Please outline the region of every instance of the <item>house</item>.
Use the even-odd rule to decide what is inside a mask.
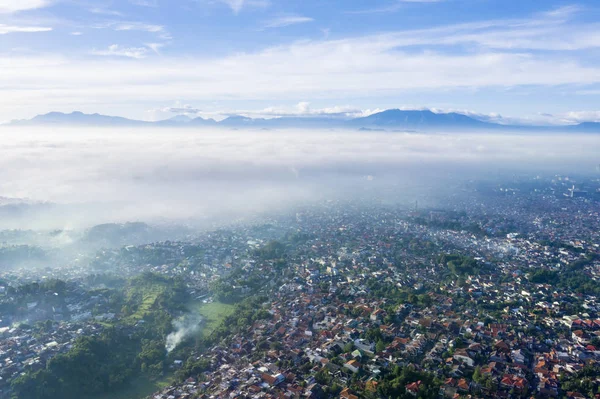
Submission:
[[[261,377],[263,381],[271,386],[276,386],[280,384],[285,380],[285,376],[282,374],[278,374],[274,376],[266,373],[262,373]]]
[[[468,355],[467,351],[463,349],[458,349],[453,356],[454,359],[463,363],[470,367],[474,367],[474,360]]]
[[[458,390],[464,392],[468,392],[470,388],[470,384],[469,383],[466,379],[463,378],[458,381],[457,386]]]
[[[345,399],[359,399],[357,395],[353,394],[349,389],[350,388],[344,388],[340,393],[340,398]]]
[[[382,321],[385,316],[385,311],[381,309],[378,309],[371,313],[370,318],[371,321]]]
[[[357,361],[353,359],[344,364],[344,367],[348,369],[354,373],[358,373],[360,369],[360,363]]]
[[[500,382],[500,386],[509,389],[514,389],[520,392],[527,391],[528,383],[524,378],[513,375],[505,375]]]
[[[523,365],[527,364],[527,358],[525,353],[520,349],[516,350],[511,351],[511,357],[514,363],[522,364]]]
[[[417,396],[419,389],[422,384],[422,383],[419,379],[419,381],[408,384],[405,386],[406,392],[414,396]]]
[[[321,386],[317,383],[313,383],[307,387],[306,392],[304,396],[310,399],[319,399],[324,397],[325,395],[323,390]]]

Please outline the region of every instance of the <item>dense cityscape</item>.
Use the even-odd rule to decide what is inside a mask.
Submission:
[[[396,204],[334,200],[203,231],[172,227],[151,227],[142,223],[97,226],[79,234],[68,246],[46,246],[39,244],[73,232],[2,231],[0,255],[0,398],[152,398],[156,399],[229,398],[508,398],[519,397],[600,398],[600,179],[554,176],[513,179],[507,183],[470,182],[455,190],[459,193],[438,206]]]
[[[0,0],[0,399],[600,399],[600,0]]]

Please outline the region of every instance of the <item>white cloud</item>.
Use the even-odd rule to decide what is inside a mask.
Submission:
[[[0,24],[0,35],[12,33],[29,33],[46,32],[54,30],[50,27],[23,26],[12,26],[8,25]]]
[[[123,16],[123,14],[121,12],[113,10],[101,8],[96,7],[98,8],[93,8],[89,10],[91,13],[103,15],[118,16]]]
[[[314,21],[313,18],[297,15],[290,15],[288,16],[283,16],[275,18],[269,21],[264,24],[264,28],[273,28],[284,27],[292,25],[310,22]]]
[[[340,103],[349,98],[367,98],[396,95],[408,91],[427,92],[472,89],[576,85],[578,91],[585,91],[586,87],[600,82],[600,65],[580,58],[582,53],[572,50],[600,48],[600,26],[593,23],[573,22],[568,19],[569,12],[563,10],[560,17],[537,15],[527,20],[496,20],[335,40],[302,41],[268,48],[255,52],[219,57],[153,57],[150,62],[139,58],[149,55],[149,47],[129,48],[116,47],[99,52],[103,55],[121,55],[139,59],[127,62],[109,59],[102,62],[76,58],[35,56],[0,57],[0,85],[5,88],[0,100],[0,119],[8,119],[19,108],[43,112],[77,104],[113,104],[116,99],[122,103],[136,104],[143,109],[154,108],[170,99],[178,99],[184,103],[196,103],[209,101],[256,100],[288,103],[302,97]],[[114,22],[112,29],[161,31],[161,26]],[[415,52],[414,46],[424,46],[425,50]],[[455,52],[456,45],[464,47],[465,51]],[[444,51],[447,45],[454,51]]]
[[[148,48],[144,47],[125,47],[115,44],[113,44],[105,50],[92,50],[91,54],[99,56],[103,56],[124,57],[138,59],[144,58],[148,52]]]
[[[158,1],[159,0],[129,0],[130,3],[134,5],[145,7],[155,8],[159,6]]]
[[[165,27],[162,25],[150,24],[135,22],[123,22],[121,23],[113,23],[112,26],[114,30],[119,31],[142,31],[154,33],[163,32],[165,31]]]
[[[181,105],[179,104],[172,107],[167,107],[160,109],[161,112],[190,115],[196,115],[202,112],[200,109],[187,104]]]
[[[346,118],[360,117],[369,115],[376,112],[380,112],[382,110],[365,110],[352,106],[336,106],[321,108],[315,108],[311,107],[310,103],[306,101],[301,101],[294,108],[279,106],[273,106],[265,108],[261,110],[247,110],[217,111],[212,115],[239,115],[253,117],[269,118],[278,117],[319,117]]]
[[[530,126],[530,125],[541,126],[563,126],[574,125],[586,122],[600,122],[600,111],[573,111],[557,113],[553,114],[549,113],[540,113],[532,115],[528,115],[519,117],[507,117],[496,113],[484,114],[462,109],[446,109],[442,112],[456,112],[464,114],[483,121],[502,124]]]
[[[193,118],[199,116],[206,117],[207,113],[203,112],[201,109],[194,106],[176,101],[172,106],[162,107],[155,108],[147,110],[145,116],[144,120],[155,121],[159,121],[171,118],[175,115],[184,115]]]
[[[164,25],[153,24],[141,22],[133,21],[109,21],[91,26],[96,29],[112,29],[119,32],[138,31],[151,33],[155,33],[160,39],[165,40],[171,40],[172,38],[170,34]]]
[[[0,0],[0,13],[10,13],[29,10],[37,9],[45,7],[51,4],[51,0]]]
[[[147,43],[146,46],[158,55],[160,55],[160,49],[165,45],[161,43]]]
[[[167,98],[178,98],[186,102],[239,99],[287,100],[300,97],[340,99],[351,96],[372,97],[409,90],[432,90],[466,88],[505,87],[525,85],[587,84],[600,81],[600,68],[596,66],[584,66],[567,57],[488,52],[464,55],[450,55],[431,53],[413,54],[392,50],[395,44],[374,38],[337,41],[300,43],[268,49],[254,54],[246,54],[214,59],[153,59],[152,63],[144,62],[122,63],[115,61],[99,63],[62,58],[28,57],[0,58],[0,86],[10,87],[0,99],[0,108],[7,110],[20,103],[22,108],[51,110],[61,103],[76,104],[111,102],[116,98],[138,104],[142,101],[163,101]],[[141,58],[147,54],[147,48],[124,49],[118,45],[95,53],[102,55],[119,55]],[[40,69],[30,65],[44,65]]]
[[[438,3],[446,0],[397,0],[385,5],[366,9],[360,10],[354,10],[345,12],[348,14],[371,14],[384,13],[395,12],[399,10],[403,7],[404,3]]]
[[[226,5],[231,8],[232,11],[236,14],[240,12],[246,7],[267,8],[270,4],[270,0],[217,0],[217,1]]]
[[[552,10],[541,13],[542,16],[559,19],[563,19],[568,18],[585,10],[579,5],[566,5],[568,6],[563,6],[556,8]]]
[[[567,124],[572,124],[586,122],[600,122],[600,111],[570,111],[572,112],[562,113],[553,116],[560,122]]]
[[[3,127],[0,132],[5,139],[0,160],[0,191],[4,196],[82,205],[68,209],[53,222],[74,225],[112,221],[186,218],[202,215],[228,216],[233,219],[253,212],[270,210],[342,196],[348,200],[367,189],[381,198],[399,198],[388,190],[393,186],[414,202],[414,195],[440,194],[444,190],[453,190],[462,181],[487,175],[491,170],[496,177],[500,168],[512,177],[513,171],[536,173],[540,170],[565,173],[586,172],[595,173],[600,145],[600,136],[557,135],[425,134],[293,131],[280,132],[232,131],[206,129],[202,131],[129,129],[34,129]],[[379,192],[365,177],[371,176],[386,189]],[[48,215],[34,215],[37,223],[52,220]],[[93,212],[82,212],[81,207],[96,205]],[[0,222],[3,228],[8,222],[4,217]]]

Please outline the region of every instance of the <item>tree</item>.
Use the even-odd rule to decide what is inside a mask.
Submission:
[[[477,366],[474,371],[473,376],[473,380],[478,383],[481,383],[482,381],[482,377],[481,370],[480,366]]]
[[[343,349],[344,353],[349,353],[353,351],[354,351],[354,344],[351,342],[350,342],[346,344]]]

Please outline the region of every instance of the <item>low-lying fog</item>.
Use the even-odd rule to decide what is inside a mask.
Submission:
[[[74,228],[109,222],[202,219],[228,219],[314,200],[356,195],[389,196],[400,200],[402,192],[410,202],[418,195],[442,195],[453,186],[447,183],[463,179],[494,178],[519,173],[599,174],[596,168],[600,160],[600,135],[476,133],[427,134],[343,131],[239,131],[163,129],[17,128],[3,126],[0,130],[0,197],[27,198],[32,201],[50,202],[61,206],[37,205],[30,210],[13,209],[14,214],[3,212],[0,228]],[[390,195],[389,187],[395,188],[394,195]]]

